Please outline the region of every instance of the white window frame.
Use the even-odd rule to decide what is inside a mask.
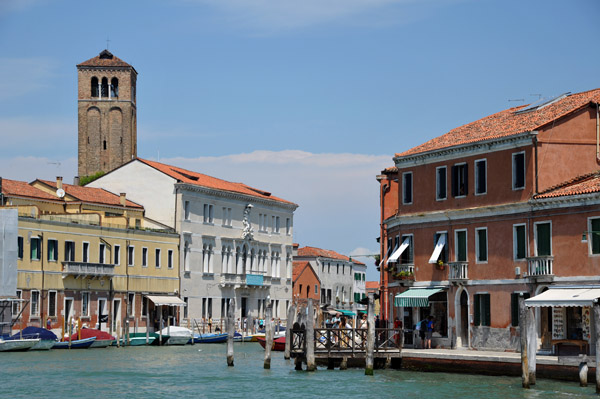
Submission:
[[[168,258],[167,259],[167,268],[169,269],[173,269],[174,265],[173,264],[173,257],[174,251],[171,249],[169,249],[167,253]]]
[[[474,193],[476,196],[479,195],[486,195],[487,193],[487,160],[488,159],[484,158],[483,159],[479,159],[474,161]],[[484,163],[485,185],[483,192],[477,192],[478,187],[479,175],[478,163]]]
[[[58,240],[54,238],[49,238],[47,241],[47,246],[46,250],[48,255],[50,254],[49,248],[50,248],[49,242],[52,241],[56,243],[54,257],[54,259],[48,259],[48,262],[58,262]]]
[[[120,253],[121,245],[115,244],[117,245],[113,245],[113,263],[118,266],[120,265],[121,251]]]
[[[596,254],[592,253],[593,235],[592,220],[600,220],[600,216],[595,216],[597,217],[588,217],[587,220],[587,230],[586,235],[587,233],[588,251],[588,255],[592,257],[596,257],[600,256],[600,253]]]
[[[286,235],[291,235],[291,218],[286,218]]]
[[[415,256],[414,247],[414,236],[413,232],[408,234],[402,234],[400,237],[400,245],[403,245],[402,244],[406,238],[410,238],[408,247],[403,251],[412,251],[412,262],[406,263],[401,263],[402,253],[399,257],[397,263],[400,265],[414,265],[414,254]]]
[[[160,248],[155,248],[155,268],[161,268],[161,258],[162,252]]]
[[[135,264],[135,246],[133,245],[128,245],[127,248],[127,264],[129,267],[133,267]],[[130,254],[130,249],[131,251],[131,257]]]
[[[467,162],[460,162],[453,165],[454,167],[465,166],[467,175],[464,182],[465,186],[465,194],[461,195],[457,195],[453,198],[463,198],[467,197],[468,193],[468,166]],[[454,174],[452,172],[451,180],[450,178],[451,183],[451,187],[450,188],[452,193],[455,182],[454,182],[453,178]],[[459,190],[458,182],[456,182],[457,186],[457,191],[459,191],[458,188]],[[458,177],[458,172],[457,175]]]
[[[41,261],[43,255],[42,252],[42,238],[38,236],[31,236],[29,240],[30,245],[29,252],[29,256],[31,261]],[[38,243],[38,245],[37,258],[33,258],[31,257],[32,247],[32,243],[35,239]]]
[[[21,311],[22,306],[22,302],[20,301],[14,301],[11,308],[12,312],[12,318],[14,319],[18,316]],[[22,299],[22,290],[17,288],[16,293],[16,298],[18,299]]]
[[[403,172],[402,175],[402,204],[405,205],[409,205],[413,204],[414,198],[414,189],[413,191],[414,184],[414,180],[413,173],[414,172],[411,171],[407,172]],[[407,176],[410,175],[410,191],[411,197],[410,202],[406,201],[405,195],[407,186],[405,188],[406,182],[405,176],[406,177]]]
[[[538,254],[537,247],[538,247],[537,226],[541,224],[550,224],[550,255],[547,256],[553,256],[553,244],[552,235],[553,237],[552,230],[552,223],[551,219],[546,221],[542,221],[534,222],[534,244],[535,256],[541,256]]]
[[[75,261],[76,257],[76,244],[74,241],[70,240],[66,240],[65,242],[64,249],[65,249],[64,253],[64,257],[65,261],[71,261]],[[72,260],[71,259],[67,259],[67,255],[70,253],[67,250],[67,244],[72,244],[72,246],[73,250],[71,252],[72,256]]]
[[[513,260],[517,262],[522,262],[526,261],[526,259],[529,253],[529,242],[527,238],[528,237],[527,230],[527,223],[519,223],[517,224],[513,224]],[[524,227],[525,231],[524,238],[525,236],[525,258],[517,258],[518,240],[517,231],[517,227],[522,227],[520,226]]]
[[[526,186],[527,182],[526,181],[526,156],[525,151],[521,151],[513,153],[512,152],[511,160],[512,166],[511,164],[512,176],[512,190],[515,191],[524,190]],[[523,186],[521,187],[517,187],[515,186],[516,180],[516,173],[515,156],[522,154],[523,156]]]
[[[127,307],[126,311],[127,315],[127,318],[135,318],[135,296],[136,296],[135,292],[128,292],[127,295]],[[130,296],[133,295],[133,301],[130,301]],[[129,314],[129,309],[131,309],[131,311]]]
[[[486,227],[481,227],[479,228],[475,228],[475,242],[476,264],[487,264],[489,260],[489,243],[488,228]],[[485,231],[486,247],[486,260],[483,261],[479,259],[480,257],[479,248],[479,231]]]
[[[455,262],[468,262],[468,230],[466,229],[457,229],[455,230],[454,231],[454,254]],[[460,260],[458,260],[458,248],[459,242],[458,237],[458,233],[462,232],[466,233],[465,234],[465,259],[464,261]]]
[[[106,244],[102,243],[99,243],[99,254],[98,263],[105,264],[106,262]]]
[[[442,201],[447,200],[448,196],[448,181],[447,166],[445,165],[443,166],[436,167],[436,173],[435,177],[436,183],[436,201]],[[440,185],[439,172],[440,169],[444,169],[445,173],[445,196],[443,197],[438,197]]]
[[[58,293],[56,290],[48,290],[48,293],[47,298],[48,296],[47,313],[48,317],[57,317],[58,313],[57,305]],[[54,313],[52,316],[50,313],[50,303],[51,305],[50,294],[54,292]]]
[[[147,268],[148,266],[148,248],[146,247],[142,247],[141,264],[141,265],[143,268]]]
[[[214,208],[212,204],[204,204],[203,221],[203,223],[208,224],[213,224],[214,220]]]
[[[90,243],[86,241],[85,241],[83,242],[82,243],[82,262],[85,263],[89,263],[90,261],[90,254],[89,256],[90,248]],[[87,251],[86,248],[86,243],[87,245]]]
[[[30,302],[31,316],[36,318],[40,316],[40,291],[38,290],[31,290],[30,293]],[[36,308],[33,307],[34,301],[33,302],[34,293],[38,293],[37,294]]]
[[[90,302],[91,297],[90,292],[86,291],[83,291],[82,293],[81,308],[81,313],[82,317],[89,317],[90,315],[90,306],[91,300]],[[87,295],[87,312],[85,311],[84,306],[84,299]]]

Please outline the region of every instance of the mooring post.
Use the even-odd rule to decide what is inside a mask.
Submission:
[[[160,317],[160,321],[159,328],[160,326],[159,337],[159,345],[163,345],[163,338],[162,334],[163,328],[163,324],[162,313]]]
[[[340,370],[347,370],[347,357],[345,356],[343,356],[340,365]]]
[[[264,369],[270,369],[271,361],[271,351],[273,344],[273,333],[272,328],[273,328],[271,320],[272,316],[272,304],[269,300],[269,304],[267,305],[265,321],[265,352],[264,365]]]
[[[522,384],[523,388],[529,389],[530,387],[529,377],[528,354],[528,338],[527,334],[528,326],[528,314],[527,309],[525,305],[525,299],[522,293],[519,297],[519,320],[520,332],[521,354],[522,378]]]
[[[229,308],[227,314],[227,329],[228,333],[227,344],[227,364],[230,368],[234,366],[234,347],[235,325],[235,298],[231,298],[229,301]]]
[[[530,385],[536,385],[536,363],[537,341],[537,337],[535,315],[535,311],[532,307],[527,309],[528,313],[528,327],[527,331],[528,337],[528,358],[529,380]]]
[[[596,389],[596,393],[600,395],[600,306],[597,300],[598,299],[594,300],[593,309],[594,322],[595,334],[595,369]]]
[[[587,357],[585,354],[582,360],[579,365],[579,374],[580,386],[583,387],[587,387],[588,385],[588,372]]]
[[[309,297],[306,313],[307,311],[306,334],[306,353],[307,371],[316,371],[315,354],[315,345],[314,322],[314,315],[313,300]]]
[[[284,359],[290,359],[291,355],[291,348],[293,336],[292,331],[296,309],[295,304],[291,304],[288,310],[287,317],[285,337],[286,336],[285,346]]]
[[[373,375],[374,354],[375,336],[374,309],[374,294],[369,292],[368,297],[367,320],[367,330],[368,328],[367,336],[366,359],[365,371],[365,375]]]

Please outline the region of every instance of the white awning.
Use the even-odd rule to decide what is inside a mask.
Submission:
[[[439,237],[435,247],[432,255],[430,258],[428,263],[436,263],[446,243],[446,234],[441,234]]]
[[[391,256],[388,256],[386,260],[383,263],[387,265],[389,262],[389,258],[390,260]],[[398,247],[394,247],[394,248],[391,252],[392,255],[397,251]],[[390,253],[389,251],[388,254]]]
[[[407,249],[410,244],[410,237],[407,237],[402,243],[399,248],[396,249],[388,259],[386,263],[386,264],[390,262],[397,262],[397,261],[403,252]]]
[[[580,287],[576,288],[551,288],[544,292],[534,297],[524,300],[527,307],[571,307],[592,306],[595,299],[600,298],[600,288],[584,288]]]
[[[186,306],[186,304],[183,300],[178,297],[174,296],[156,296],[146,295],[146,297],[150,300],[157,306]]]

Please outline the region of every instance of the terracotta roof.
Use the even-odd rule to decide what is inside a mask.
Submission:
[[[379,288],[379,282],[377,281],[366,281],[365,283],[365,287],[367,290],[370,289],[374,289],[378,290]]]
[[[292,281],[296,281],[304,271],[308,268],[310,268],[310,269],[316,277],[320,284],[320,280],[317,274],[312,267],[308,261],[293,261],[293,266]]]
[[[525,105],[508,109],[483,118],[474,122],[456,128],[445,134],[404,152],[396,154],[396,157],[402,157],[482,141],[507,137],[521,133],[533,131],[546,125],[591,103],[600,103],[600,88],[589,91],[568,95],[546,105],[542,105],[538,108],[530,111],[518,112],[530,106]]]
[[[534,196],[534,199],[540,199],[587,194],[600,192],[600,171],[581,176],[579,176],[548,189],[541,193]]]
[[[2,194],[8,196],[28,197],[28,198],[48,200],[59,200],[57,196],[52,195],[32,186],[28,183],[23,181],[19,181],[6,179],[2,179],[1,190]]]
[[[107,50],[103,50],[99,55],[81,63],[76,66],[79,67],[126,67],[133,68],[131,65],[122,60],[115,56]]]
[[[243,194],[251,196],[290,204],[298,206],[289,201],[276,197],[265,191],[251,187],[242,183],[238,183],[230,182],[196,172],[187,170],[177,167],[153,161],[137,158],[141,162],[146,164],[177,180],[179,182],[215,189]]]
[[[312,247],[303,247],[298,249],[297,257],[321,257],[325,258],[342,260],[346,261],[350,261],[350,258],[344,255],[342,255],[334,251]],[[357,264],[364,265],[362,262],[352,259],[352,262]]]
[[[122,206],[120,202],[120,196],[112,193],[104,189],[67,184],[63,183],[62,187],[65,193],[83,202],[115,206]],[[129,200],[126,200],[126,207],[143,209],[143,206]],[[56,187],[56,182],[37,179],[37,181],[51,187]]]

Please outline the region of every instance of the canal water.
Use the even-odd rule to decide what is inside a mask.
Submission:
[[[226,344],[204,344],[180,347],[139,347],[74,350],[54,350],[42,352],[0,353],[0,398],[125,398],[129,399],[178,398],[348,398],[459,398],[463,399],[528,398],[575,398],[596,397],[594,387],[580,388],[578,384],[538,379],[538,384],[530,390],[522,390],[520,377],[493,377],[457,374],[416,372],[392,370],[375,370],[374,377],[365,376],[363,369],[333,370],[320,369],[313,373],[295,371],[292,362],[284,360],[281,352],[273,352],[271,371],[263,369],[264,350],[256,343],[240,343],[235,345],[235,367],[229,368],[226,364]]]

